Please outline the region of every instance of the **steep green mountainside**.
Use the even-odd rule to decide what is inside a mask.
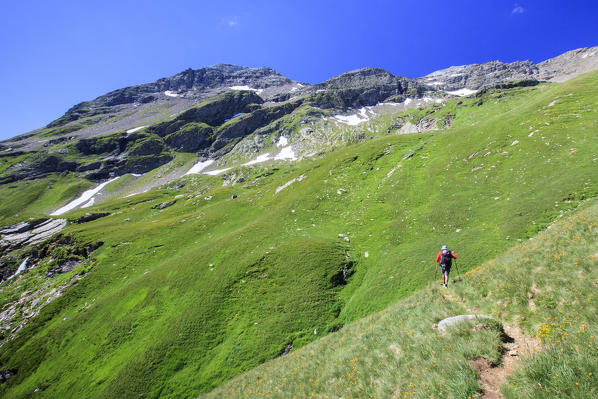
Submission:
[[[101,204],[67,214],[71,222],[90,212],[110,214],[84,224],[71,223],[51,242],[15,252],[15,264],[28,257],[35,267],[0,286],[0,310],[13,314],[2,318],[4,334],[0,354],[0,371],[10,371],[11,377],[0,386],[2,396],[18,398],[35,394],[45,397],[194,397],[290,349],[294,350],[350,322],[379,311],[408,296],[434,278],[433,258],[441,244],[447,244],[458,253],[462,272],[496,256],[520,240],[528,239],[598,191],[597,176],[598,74],[592,73],[562,84],[519,85],[485,90],[470,97],[392,115],[381,115],[363,125],[335,130],[344,140],[334,151],[322,152],[299,162],[272,162],[237,168],[218,176],[188,175],[168,183],[160,189],[128,197],[117,195]],[[87,187],[88,182],[67,173],[51,173],[42,180],[23,180],[0,186],[3,221],[16,222],[15,213],[30,217]],[[452,125],[450,129],[393,136],[398,122],[426,120]],[[68,261],[80,262],[70,271],[56,274]],[[49,303],[30,316],[39,296]],[[28,195],[18,204],[20,191]],[[58,290],[62,295],[44,295]]]
[[[553,225],[550,229],[515,246],[497,258],[484,263],[456,278],[448,290],[435,283],[414,293],[407,299],[348,325],[343,329],[285,356],[266,363],[202,396],[206,398],[236,397],[253,398],[331,398],[344,397],[369,398],[457,398],[478,397],[482,388],[475,364],[484,359],[491,365],[500,366],[502,356],[513,356],[502,353],[504,340],[508,342],[513,329],[521,326],[529,337],[531,357],[523,343],[515,349],[515,357],[521,356],[521,362],[501,389],[505,398],[594,398],[598,393],[598,297],[595,292],[598,280],[598,204],[594,199],[586,208]],[[437,328],[439,321],[452,316],[473,313],[491,315],[493,319],[468,320],[448,328],[444,334]]]

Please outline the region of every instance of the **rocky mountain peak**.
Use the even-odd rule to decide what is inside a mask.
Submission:
[[[467,89],[472,90],[477,90],[516,80],[545,80],[559,82],[567,80],[584,73],[598,69],[598,47],[582,48],[570,51],[551,59],[535,64],[531,61],[518,61],[510,63],[504,63],[500,61],[492,61],[481,64],[474,64],[458,66],[454,66],[434,72],[416,80],[424,84],[432,86],[438,89],[447,91]]]
[[[340,89],[349,87],[353,88],[362,87],[367,87],[378,84],[393,83],[395,80],[395,76],[383,69],[377,68],[364,68],[344,73],[315,86],[314,87],[322,88],[323,87],[330,89]]]
[[[515,80],[533,79],[538,73],[538,67],[530,61],[518,61],[511,63],[505,63],[495,60],[480,64],[475,64],[459,66],[454,66],[441,70],[437,71],[416,80],[422,83],[447,91],[465,89],[476,90],[490,87],[503,82]]]
[[[561,82],[582,74],[598,69],[598,46],[593,47],[589,47],[572,50],[553,58],[549,59],[538,64],[540,71],[539,77],[543,80],[548,80],[557,82]]]

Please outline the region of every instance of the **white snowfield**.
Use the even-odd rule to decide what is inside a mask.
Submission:
[[[425,97],[418,99],[406,98],[404,102],[400,103],[392,102],[379,103],[372,106],[366,106],[355,110],[353,114],[347,115],[343,115],[339,114],[332,117],[333,120],[352,126],[355,126],[368,121],[374,117],[379,115],[392,113],[410,108],[426,105],[432,103],[442,103],[444,99],[440,98]]]
[[[300,176],[289,181],[283,185],[278,187],[275,191],[275,194],[279,193],[282,190],[286,188],[292,184],[297,181],[301,181],[306,177],[305,174],[300,175]]]
[[[276,147],[284,147],[288,145],[288,138],[281,136],[279,139],[279,140],[276,145],[278,146]]]
[[[127,134],[130,134],[140,130],[148,126],[141,126],[139,127],[133,128],[126,131]]]
[[[453,91],[447,91],[447,93],[453,95],[461,97],[466,96],[473,94],[477,92],[477,90],[473,90],[465,88],[464,88],[462,89],[461,89]]]
[[[197,174],[210,165],[215,161],[211,159],[208,160],[204,161],[202,161],[197,163],[186,172],[185,175],[192,174]]]
[[[202,174],[211,175],[218,175],[227,171],[233,168],[225,168],[223,169],[219,169],[205,172]]]
[[[356,114],[348,115],[349,116],[343,115],[336,115],[332,117],[340,122],[353,126],[358,125],[369,120],[373,117],[377,115],[372,106],[366,106],[358,109]]]
[[[80,205],[90,200],[94,196],[98,193],[108,184],[118,179],[120,177],[116,177],[103,183],[92,189],[86,191],[81,194],[81,196],[72,201],[66,205],[60,208],[51,214],[53,216],[61,215],[70,211],[74,209]]]
[[[242,164],[241,166],[247,166],[272,160],[297,160],[298,158],[294,152],[292,146],[288,145],[288,138],[281,135],[276,145],[278,147],[282,147],[278,153],[274,156],[270,155],[270,153],[261,154],[252,160]],[[207,171],[203,172],[207,167],[214,163],[214,159],[199,162],[186,172],[185,175],[194,174],[218,175],[232,169],[232,167]]]
[[[259,155],[257,158],[243,164],[241,165],[243,166],[247,166],[259,163],[264,162],[270,159],[271,159],[270,154],[268,153],[264,154]]]
[[[169,97],[179,97],[180,95],[172,91],[168,90],[166,91],[164,91],[164,95],[168,96]]]
[[[257,89],[249,87],[249,86],[244,85],[242,86],[232,86],[228,88],[231,90],[236,90],[240,91],[244,90],[249,91],[253,91],[257,94],[259,95],[260,94],[263,92],[263,89]]]
[[[282,148],[280,152],[273,158],[276,160],[296,160],[298,159],[295,154],[291,146],[287,146],[287,147]]]
[[[29,258],[26,258],[21,264],[15,272],[15,273],[7,278],[7,280],[9,280],[13,278],[19,274],[27,268],[27,265]]]

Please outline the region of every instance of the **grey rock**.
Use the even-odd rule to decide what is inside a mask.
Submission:
[[[467,320],[478,320],[489,319],[494,320],[494,318],[490,316],[481,314],[472,314],[468,315],[461,315],[449,317],[442,320],[438,323],[438,329],[441,333],[445,333],[448,326]]]
[[[374,105],[392,98],[403,100],[407,97],[421,97],[426,91],[435,90],[413,79],[395,76],[385,70],[374,68],[365,68],[343,74],[311,87],[305,91],[310,94],[308,101],[322,108],[345,107],[358,107]]]
[[[164,209],[173,205],[177,202],[176,201],[175,199],[174,201],[166,202],[153,206],[152,209]]]
[[[26,245],[31,245],[39,243],[51,237],[60,231],[65,227],[67,222],[66,219],[42,219],[42,221],[38,223],[28,223],[26,227],[21,223],[11,228],[0,231],[1,236],[1,240],[9,244],[5,247],[9,250],[12,250],[20,248]]]
[[[510,63],[505,63],[498,61],[492,61],[481,64],[454,66],[434,72],[421,78],[415,79],[420,83],[434,87],[438,89],[449,91],[459,90],[464,88],[476,90],[492,87],[496,85],[512,81],[523,80],[546,80],[560,82],[567,80],[584,73],[598,70],[598,47],[582,48],[570,51],[558,56],[536,64],[530,61],[518,61]]]
[[[73,221],[73,223],[78,224],[86,223],[92,221],[96,220],[100,218],[105,217],[110,215],[111,214],[107,212],[103,212],[101,213],[95,213],[89,214],[89,213]]]

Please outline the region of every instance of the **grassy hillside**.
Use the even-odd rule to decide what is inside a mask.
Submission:
[[[503,252],[519,240],[526,240],[598,191],[596,179],[598,74],[591,74],[563,84],[488,91],[475,98],[453,100],[443,108],[420,110],[442,119],[451,114],[452,129],[421,134],[395,135],[377,134],[375,138],[293,164],[261,165],[230,171],[221,176],[186,176],[164,189],[102,203],[85,211],[107,211],[112,215],[82,225],[69,225],[63,233],[83,242],[105,242],[95,253],[91,271],[45,308],[0,349],[0,369],[18,372],[0,387],[0,394],[17,398],[36,394],[49,397],[194,397],[255,366],[282,353],[290,344],[295,349],[368,314],[372,320],[382,317],[378,312],[426,285],[435,275],[433,260],[440,245],[447,244],[458,253],[463,272]],[[0,303],[4,308],[33,286],[46,282],[43,263],[0,289]],[[497,359],[496,328],[479,335],[486,346],[471,345],[464,329],[459,345],[471,347],[472,355]],[[476,374],[469,371],[456,380],[455,392],[476,392]],[[424,308],[420,313],[431,320],[464,304],[442,304],[431,317]],[[382,131],[391,122],[386,115],[362,128]],[[406,332],[396,346],[428,344],[428,340],[412,342]],[[76,268],[61,278],[77,277],[82,270]],[[154,206],[176,200],[176,204],[160,210]],[[440,356],[444,344],[438,340],[434,356]],[[76,211],[69,218],[81,216],[84,211]]]
[[[475,397],[480,389],[478,377],[471,363],[476,359],[485,358],[492,364],[499,363],[504,332],[502,322],[523,327],[525,332],[537,340],[541,348],[532,356],[525,356],[502,390],[506,398],[594,398],[598,393],[598,321],[596,287],[598,282],[598,203],[593,200],[592,205],[543,232],[459,277],[447,290],[435,282],[395,305],[350,324],[343,329],[290,354],[267,363],[231,381],[202,397],[295,398],[369,398],[460,398]],[[470,321],[455,325],[443,335],[434,326],[443,318],[472,312],[493,315],[496,321]]]

